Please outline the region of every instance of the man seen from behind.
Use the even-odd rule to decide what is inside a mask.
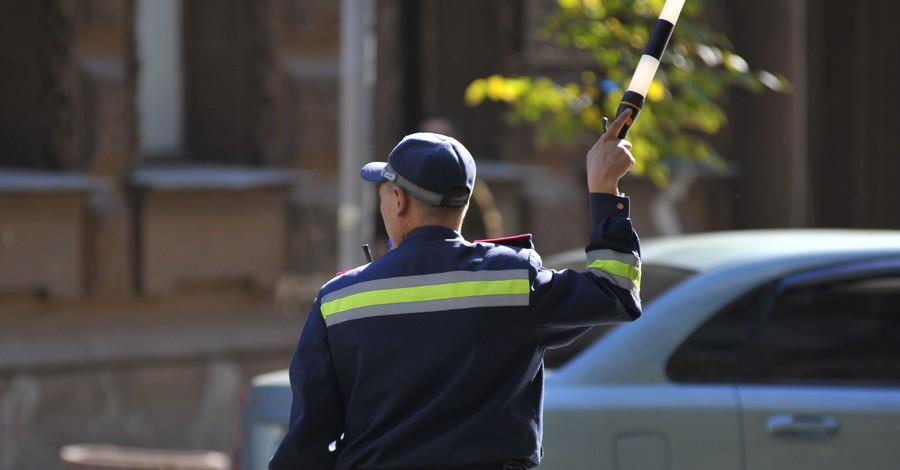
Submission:
[[[473,157],[459,141],[441,134],[417,133],[405,137],[383,162],[373,162],[362,168],[362,178],[377,183],[381,215],[393,249],[373,262],[337,276],[322,287],[305,324],[289,369],[293,398],[289,430],[270,463],[270,469],[473,469],[510,470],[534,468],[541,462],[543,351],[570,343],[592,326],[632,321],[640,317],[640,246],[629,216],[629,199],[620,194],[618,182],[634,165],[630,142],[616,138],[630,112],[620,115],[587,153],[586,162],[592,227],[586,249],[586,272],[545,269],[528,236],[490,242],[469,242],[459,235],[477,173]]]

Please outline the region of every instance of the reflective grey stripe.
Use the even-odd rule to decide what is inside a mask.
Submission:
[[[492,271],[457,271],[416,276],[407,276],[366,281],[340,289],[323,296],[321,304],[321,310],[327,326],[355,319],[371,317],[468,308],[528,305],[530,297],[530,286],[527,269]]]
[[[639,257],[631,253],[625,253],[609,249],[600,249],[587,252],[588,264],[596,260],[616,260],[634,266],[640,270],[641,262]]]
[[[368,291],[424,286],[456,282],[498,280],[527,279],[528,275],[528,269],[514,269],[508,270],[455,271],[411,276],[402,276],[378,279],[357,283],[344,288],[333,291],[322,297],[322,304],[355,294]]]
[[[356,308],[337,314],[330,315],[325,318],[326,327],[352,320],[363,318],[442,311],[471,308],[517,306],[526,306],[530,303],[528,294],[510,294],[508,295],[498,295],[457,298],[418,302],[398,303]]]
[[[639,257],[630,253],[624,253],[613,250],[604,249],[602,250],[594,250],[587,253],[588,263],[588,272],[600,277],[608,280],[617,286],[630,291],[635,294],[639,294],[641,277],[640,275],[641,265],[641,261]]]

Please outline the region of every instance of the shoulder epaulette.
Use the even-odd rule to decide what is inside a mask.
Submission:
[[[490,243],[507,246],[530,249],[534,249],[531,233],[489,239],[475,240],[475,242]]]
[[[368,265],[369,263],[362,265],[352,268],[343,270],[336,273],[336,277],[338,277],[349,272],[363,267]]]

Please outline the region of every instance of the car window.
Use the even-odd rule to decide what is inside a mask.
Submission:
[[[648,304],[660,295],[686,279],[696,274],[696,272],[688,270],[659,265],[645,263],[641,268],[642,273],[641,278],[641,298],[643,306]]]
[[[900,274],[839,280],[791,289],[776,297],[769,312],[752,340],[741,374],[741,381],[752,383],[818,383],[848,385],[900,383]]]
[[[675,382],[692,383],[725,383],[734,381],[742,355],[753,329],[772,294],[775,285],[768,285],[759,288],[739,298],[711,317],[689,336],[674,352],[667,363],[666,372],[669,378]]]

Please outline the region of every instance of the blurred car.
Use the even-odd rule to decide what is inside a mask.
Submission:
[[[287,432],[292,399],[288,371],[285,369],[264,374],[254,377],[242,397],[242,409],[240,415],[239,434],[232,457],[232,462],[237,464],[234,470],[267,470],[269,460]]]
[[[642,251],[646,265],[664,266],[690,275],[645,305],[643,317],[633,324],[619,326],[560,368],[546,382],[544,411],[544,459],[541,470],[602,469],[628,470],[885,469],[900,469],[900,448],[895,443],[900,431],[900,231],[779,230],[691,235],[647,243]]]
[[[724,232],[662,238],[642,242],[642,297],[645,315],[635,323],[597,328],[567,348],[547,352],[546,367],[560,366],[547,378],[544,409],[544,460],[540,469],[695,470],[808,468],[825,469],[849,468],[848,462],[865,469],[900,468],[900,448],[891,445],[900,428],[900,231],[830,230],[807,229]],[[256,377],[246,393],[239,455],[241,470],[263,469],[286,431],[291,399],[287,370]],[[583,249],[545,258],[547,267],[584,269]]]

